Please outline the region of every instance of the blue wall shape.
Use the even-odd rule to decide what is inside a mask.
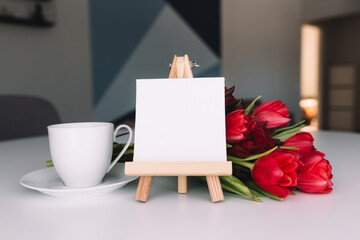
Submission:
[[[214,52],[217,56],[221,56],[220,39],[220,0],[181,0],[166,0],[182,17],[191,27]]]
[[[119,71],[126,62],[128,58],[135,49],[162,8],[164,4],[164,0],[153,0],[149,1],[139,0],[124,1],[114,0],[90,0],[90,23],[92,66],[94,106],[98,102],[102,95],[107,89]]]

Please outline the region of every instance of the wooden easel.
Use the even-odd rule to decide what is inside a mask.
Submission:
[[[135,199],[139,201],[146,202],[148,197],[153,177],[154,176],[178,176],[178,193],[187,193],[187,176],[206,176],[206,179],[212,203],[224,200],[223,192],[220,183],[219,176],[228,176],[232,174],[232,166],[231,162],[154,162],[125,162],[125,174],[131,176],[141,176],[139,182],[136,194]],[[188,56],[178,57],[175,54],[170,71],[169,78],[193,78],[193,74],[191,68],[191,63]]]

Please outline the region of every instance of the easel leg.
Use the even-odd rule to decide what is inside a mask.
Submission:
[[[187,176],[178,176],[178,193],[183,194],[187,193]]]
[[[139,201],[146,202],[147,200],[151,185],[153,177],[151,176],[141,176],[139,181],[137,191],[135,197],[135,199]]]
[[[220,182],[220,180],[218,176],[206,176],[207,184],[208,186],[211,199],[212,202],[216,202],[224,200],[224,197]]]

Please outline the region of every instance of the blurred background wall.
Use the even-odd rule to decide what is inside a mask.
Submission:
[[[281,99],[291,110],[294,115],[299,119],[299,104],[300,96],[299,85],[300,63],[300,37],[301,15],[301,0],[295,0],[290,1],[284,0],[259,0],[255,1],[247,0],[226,0],[222,2],[222,29],[223,73],[229,85],[236,85],[236,95],[246,98],[253,98],[261,94],[264,101]]]
[[[42,28],[4,23],[0,23],[0,94],[17,94],[34,95],[42,97],[50,101],[58,110],[62,121],[82,121],[91,120],[93,114],[91,68],[90,50],[88,2],[81,0],[62,0],[56,2],[56,26],[49,28]]]
[[[302,0],[302,20],[305,22],[310,22],[318,20],[325,20],[323,19],[333,18],[341,16],[354,14],[359,12],[360,8],[360,1],[356,0]]]
[[[303,79],[301,55],[303,28],[304,23],[319,28],[319,36],[323,36],[324,30],[322,26],[330,26],[327,22],[352,15],[360,12],[360,0],[223,0],[195,1],[157,0],[149,1],[141,0],[127,1],[105,0],[54,0],[56,14],[55,26],[45,29],[0,23],[0,94],[31,94],[46,98],[57,107],[63,121],[115,121],[133,112],[135,104],[135,78],[163,78],[168,76],[169,70],[168,65],[174,54],[180,55],[189,54],[190,58],[199,62],[201,68],[193,69],[195,76],[225,76],[227,86],[237,85],[235,95],[242,98],[254,98],[261,94],[263,101],[279,99],[288,105],[297,120],[301,118],[299,104],[300,98],[308,97],[299,86]],[[310,97],[322,102],[326,99],[325,86],[328,69],[321,68],[317,81],[309,80],[319,88]],[[335,59],[332,64],[353,61],[349,60],[339,61]],[[321,107],[324,117],[328,109]],[[336,41],[332,43],[333,48],[337,47]],[[347,20],[348,26],[353,24]]]
[[[194,69],[194,75],[199,77],[204,76],[221,76],[220,27],[220,0],[202,1],[195,1],[185,0],[181,1],[167,0],[159,0],[147,1],[141,0],[125,1],[107,0],[109,1],[90,0],[90,15],[93,62],[92,66],[94,86],[94,119],[98,121],[114,121],[133,111],[135,107],[135,80],[142,78],[167,78],[169,74],[169,64],[175,54],[182,56],[187,53],[191,59],[199,61],[202,66],[198,69]]]

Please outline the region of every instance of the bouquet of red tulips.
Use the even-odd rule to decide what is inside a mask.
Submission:
[[[316,150],[313,144],[314,140],[310,133],[298,131],[304,126],[302,122],[289,126],[290,119],[288,107],[279,100],[266,102],[255,107],[258,98],[245,107],[242,102],[233,96],[234,87],[225,90],[226,125],[227,153],[228,160],[233,162],[233,175],[220,177],[223,189],[256,201],[261,201],[258,197],[266,197],[281,200],[289,195],[295,188],[308,193],[328,193],[332,191],[332,168],[328,160],[324,158],[325,154]]]
[[[281,200],[289,195],[296,188],[308,193],[328,193],[332,191],[332,168],[328,160],[324,158],[324,153],[317,151],[313,145],[314,140],[310,133],[304,132],[299,132],[304,126],[302,122],[289,126],[290,120],[288,107],[278,100],[266,102],[254,107],[260,96],[247,106],[233,96],[234,87],[225,90],[226,128],[227,152],[227,159],[233,163],[233,176],[220,176],[221,185],[223,189],[249,199],[261,202],[260,197],[266,197]],[[133,155],[133,144],[130,145],[121,161],[132,161]],[[125,145],[114,143],[113,150],[113,160]],[[51,159],[46,165],[53,166]]]

